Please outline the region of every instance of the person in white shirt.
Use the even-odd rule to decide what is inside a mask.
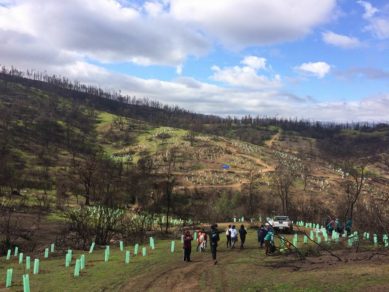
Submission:
[[[235,226],[234,224],[231,228],[231,248],[235,248],[235,243],[237,242],[238,238],[238,232],[235,227]]]

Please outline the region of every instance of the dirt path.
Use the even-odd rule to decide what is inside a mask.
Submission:
[[[267,146],[270,148],[272,148],[274,142],[279,139],[281,133],[279,131],[278,133],[274,135],[271,139],[266,141],[265,144]]]
[[[141,276],[133,280],[120,290],[123,291],[181,291],[202,290],[201,283],[203,280],[207,281],[207,279],[203,279],[203,277],[207,278],[212,274],[213,270],[219,270],[223,267],[219,265],[214,265],[209,252],[202,254],[192,251],[192,257],[196,258],[190,263],[181,261],[173,264],[170,268],[147,276]],[[224,266],[229,262],[229,258],[227,252],[218,252],[218,261],[223,263]]]
[[[238,155],[250,160],[251,160],[260,165],[262,165],[266,168],[262,169],[262,172],[269,172],[274,171],[274,167],[271,166],[264,162],[262,159],[248,155],[240,153]]]

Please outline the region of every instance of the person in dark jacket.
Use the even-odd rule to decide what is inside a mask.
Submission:
[[[244,229],[244,225],[241,225],[240,230],[239,228],[239,232],[241,243],[240,248],[243,249],[244,247],[244,245],[246,237],[247,232],[245,228]]]
[[[263,224],[262,224],[260,228],[258,229],[257,233],[258,237],[258,241],[260,245],[260,248],[263,248],[264,243],[264,239],[267,233],[267,230]]]
[[[352,221],[352,220],[353,219],[349,218],[346,223],[345,228],[348,236],[351,235]]]
[[[191,248],[191,242],[193,239],[193,238],[189,230],[186,230],[184,234],[183,242],[184,256],[184,261],[190,262]]]
[[[219,234],[217,228],[217,224],[213,224],[211,227],[210,238],[210,243],[212,256],[215,266],[217,263],[217,250],[218,242],[220,239]]]

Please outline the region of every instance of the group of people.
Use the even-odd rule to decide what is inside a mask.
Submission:
[[[338,218],[334,219],[329,216],[328,217],[326,223],[326,227],[327,233],[331,236],[333,232],[334,231],[335,231],[340,234],[342,234],[345,230],[348,236],[349,235],[351,234],[352,223],[352,219],[351,218],[346,221],[346,224],[342,224],[342,223]]]
[[[211,227],[211,231],[208,235],[202,228],[199,232],[198,230],[197,243],[197,252],[204,252],[207,247],[209,237],[209,244],[211,249],[212,257],[214,264],[217,264],[217,251],[218,243],[220,240],[219,233],[217,229],[217,224],[213,224]],[[268,255],[273,252],[274,242],[273,238],[274,234],[273,228],[270,224],[266,223],[265,225],[261,225],[257,231],[258,242],[261,249],[265,246],[265,254]],[[234,249],[237,242],[240,237],[240,248],[243,250],[246,239],[247,231],[243,225],[241,225],[239,230],[236,229],[235,225],[228,225],[228,226],[225,232],[227,242],[226,244],[227,248]],[[191,262],[191,250],[193,238],[191,233],[188,228],[184,233],[183,238],[184,261]]]
[[[272,227],[268,222],[264,225],[262,224],[257,230],[257,236],[260,247],[261,249],[265,244],[265,255],[268,255],[274,252],[274,231]]]
[[[212,257],[214,261],[214,264],[217,264],[217,249],[218,243],[220,239],[218,230],[217,229],[217,224],[213,224],[211,227],[210,238],[210,245],[211,249]],[[190,259],[191,253],[191,248],[193,237],[189,230],[185,230],[183,237],[184,260],[185,261],[189,262],[192,260]],[[204,229],[203,229],[198,232],[197,243],[197,251],[204,252],[207,246],[208,236]]]
[[[235,245],[238,240],[238,236],[239,234],[241,245],[240,243],[240,248],[243,249],[246,238],[247,231],[246,230],[244,226],[245,225],[241,225],[239,231],[237,231],[235,225],[228,225],[227,229],[226,230],[227,248],[231,248],[231,249],[235,248]]]

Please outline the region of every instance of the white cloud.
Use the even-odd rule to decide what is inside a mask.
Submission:
[[[357,1],[363,7],[365,11],[363,17],[369,24],[365,27],[366,31],[370,31],[373,35],[375,37],[379,39],[385,39],[389,38],[389,15],[385,9],[381,10],[375,7],[371,3],[364,1]]]
[[[335,121],[339,122],[354,121],[388,121],[387,109],[389,105],[389,94],[384,94],[368,97],[360,101],[328,102],[318,102],[309,97],[301,97],[275,89],[263,90],[253,90],[247,91],[236,87],[226,88],[187,77],[182,77],[172,81],[163,81],[155,79],[146,79],[125,75],[111,73],[104,70],[100,71],[88,66],[84,67],[79,64],[80,76],[72,75],[72,77],[84,82],[96,82],[101,86],[107,85],[111,88],[122,89],[123,93],[139,97],[148,97],[166,103],[183,107],[199,113],[226,115],[235,115],[239,116],[247,114],[263,116],[275,116],[288,118],[292,117],[323,121]],[[91,70],[91,74],[84,74],[85,70]],[[66,74],[70,69],[66,68]]]
[[[372,32],[374,36],[380,39],[385,39],[389,38],[389,19],[387,18],[373,18],[370,20],[370,24],[365,28],[369,31]]]
[[[322,38],[325,43],[335,46],[343,48],[353,48],[361,46],[361,42],[356,38],[338,34],[335,33],[330,31],[329,31],[322,33]]]
[[[309,63],[304,63],[297,67],[294,68],[298,70],[298,71],[312,75],[317,76],[315,77],[321,78],[325,77],[330,71],[331,70],[331,66],[325,62],[307,62]]]
[[[281,78],[278,74],[273,77],[268,77],[264,75],[259,75],[258,71],[266,68],[266,59],[253,56],[247,56],[240,62],[246,66],[237,66],[221,68],[218,66],[214,66],[211,68],[213,71],[212,79],[222,82],[226,84],[238,87],[245,88],[253,89],[276,88],[281,86]]]
[[[242,64],[247,65],[247,66],[257,70],[266,68],[266,59],[264,58],[260,58],[256,56],[246,56],[241,62]]]
[[[209,42],[204,35],[188,25],[169,16],[160,2],[146,2],[143,7],[136,8],[124,6],[113,0],[77,0],[57,1],[19,0],[15,4],[0,8],[0,29],[25,34],[36,39],[37,43],[42,43],[55,49],[71,51],[102,62],[132,62],[144,65],[154,64],[176,66],[184,62],[188,55],[201,56],[209,51],[210,47]],[[22,42],[18,45],[22,48],[24,44]]]
[[[199,26],[205,31],[224,43],[226,45],[240,48],[250,45],[259,45],[275,43],[293,40],[303,37],[314,29],[318,25],[327,21],[331,18],[331,14],[336,6],[336,0],[322,0],[318,1],[306,0],[243,0],[239,1],[233,0],[198,0],[194,1],[182,0],[170,0],[171,14],[182,21],[187,21],[197,26]]]
[[[363,18],[368,19],[374,16],[379,10],[376,8],[370,3],[366,1],[357,1],[364,9],[365,11],[363,15]]]

